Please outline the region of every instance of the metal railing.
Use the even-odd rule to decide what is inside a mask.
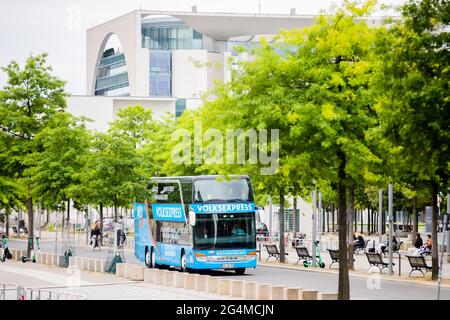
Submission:
[[[5,284],[0,284],[0,300],[87,300],[86,295],[63,291],[56,291],[47,289],[37,288],[26,288],[22,286],[13,285]]]

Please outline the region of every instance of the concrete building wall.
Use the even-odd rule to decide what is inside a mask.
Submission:
[[[153,110],[154,119],[160,120],[169,112],[173,115],[175,115],[175,98],[158,98],[136,97],[119,97],[97,96],[69,96],[67,102],[69,112],[76,116],[85,116],[95,121],[87,123],[87,128],[103,132],[106,132],[110,123],[116,119],[118,111],[131,105],[142,105],[144,108]]]
[[[114,116],[114,112],[112,106],[112,97],[94,96],[69,96],[67,99],[67,104],[68,108],[67,111],[71,113],[75,116],[85,116],[93,120],[93,122],[88,122],[87,125],[88,129],[97,130],[103,132],[107,131],[109,122],[113,121]]]
[[[94,27],[87,30],[86,74],[87,79],[86,88],[86,94],[93,95],[95,87],[96,70],[110,35],[115,34],[121,43],[128,69],[128,76],[130,88],[130,96],[143,96],[148,95],[149,82],[148,71],[148,49],[141,49],[141,15],[139,11],[134,11]]]
[[[201,94],[207,90],[207,61],[208,55],[206,50],[174,50],[172,53],[172,94],[174,97],[187,98],[200,98]]]

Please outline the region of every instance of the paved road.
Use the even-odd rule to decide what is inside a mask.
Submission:
[[[235,275],[234,272],[214,271],[206,272],[214,276],[221,276],[275,284],[294,286],[324,292],[337,292],[338,280],[338,275],[334,273],[315,272],[302,270],[296,270],[281,268],[260,265],[255,269],[249,269],[244,276]],[[371,300],[382,299],[390,300],[395,299],[407,300],[408,299],[435,299],[436,295],[437,289],[434,285],[379,279],[376,274],[372,274],[366,277],[355,275],[350,276],[351,299],[369,299]],[[77,256],[94,257],[102,259],[106,259],[109,251],[105,248],[101,251],[97,251],[93,252],[89,247],[77,246],[76,251]],[[53,252],[54,248],[54,242],[50,241],[43,241],[41,244],[41,251]],[[125,258],[128,263],[143,265],[143,263],[137,260],[130,251],[125,251]],[[25,249],[26,243],[25,241],[10,240],[10,248]],[[441,299],[450,300],[450,288],[441,288]]]

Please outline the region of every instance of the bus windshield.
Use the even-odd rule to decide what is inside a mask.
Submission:
[[[240,248],[256,248],[255,237],[255,228],[254,213],[250,213],[219,214],[207,214],[197,215],[196,224],[194,228],[194,247],[197,249],[203,249]]]
[[[229,181],[219,181],[213,178],[211,179],[201,179],[194,181],[194,202],[201,202],[205,203],[210,202],[227,202],[234,201],[238,202],[253,201],[253,196],[249,180],[245,178],[233,179]]]

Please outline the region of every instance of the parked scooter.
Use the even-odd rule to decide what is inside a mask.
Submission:
[[[23,263],[30,262],[36,263],[36,258],[34,250],[34,248],[32,248],[30,253],[30,257],[24,256],[22,256],[22,261]],[[32,238],[29,238],[29,245],[33,244],[32,243]]]
[[[10,260],[12,259],[12,255],[9,250],[7,241],[8,239],[5,234],[2,237],[2,242],[0,256],[0,260],[1,262],[5,262],[7,259]]]
[[[318,258],[319,262],[318,260],[317,264],[320,268],[324,268],[325,266],[325,264],[321,256],[320,250],[319,241],[315,241],[316,247],[316,258]],[[313,263],[311,258],[311,260],[305,261],[303,263],[304,267],[307,267],[312,266]]]

